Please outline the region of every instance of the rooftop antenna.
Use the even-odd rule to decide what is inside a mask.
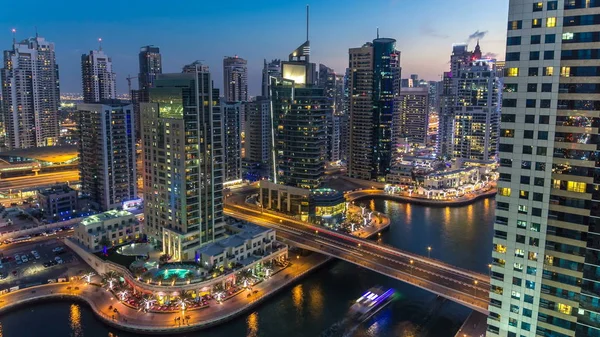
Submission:
[[[16,29],[14,28],[12,28],[11,33],[12,31],[13,40],[13,44],[17,43],[16,42]]]
[[[38,35],[37,26],[34,26],[35,32],[35,37],[38,38],[39,36]]]
[[[307,3],[306,10],[306,41],[310,40],[309,39],[309,6]]]
[[[102,38],[98,38],[99,46],[99,51],[102,51]]]

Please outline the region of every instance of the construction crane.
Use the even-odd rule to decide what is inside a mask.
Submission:
[[[132,94],[131,81],[133,79],[138,79],[137,75],[136,77],[131,77],[129,74],[128,77],[126,79],[128,83],[128,91],[130,95],[131,98]]]

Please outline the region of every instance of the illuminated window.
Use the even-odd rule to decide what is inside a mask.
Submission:
[[[567,315],[571,315],[572,309],[572,307],[568,305],[560,303],[558,303],[558,311],[562,313]]]
[[[568,181],[567,184],[567,191],[582,193],[585,193],[586,191],[586,186],[587,184],[582,182],[578,182]]]
[[[553,67],[549,66],[551,67],[544,67],[543,70],[543,75],[546,76],[552,76],[553,74]]]
[[[539,28],[541,27],[541,23],[542,23],[541,19],[540,19],[537,18],[532,20],[532,28]]]
[[[528,257],[529,260],[533,261],[537,261],[537,253],[535,252],[529,252]]]
[[[513,265],[513,270],[518,271],[523,271],[523,264],[515,262]]]
[[[566,32],[568,33],[563,33],[562,36],[562,40],[572,40],[574,37],[574,33],[570,32]]]
[[[507,69],[506,73],[508,77],[515,77],[519,76],[519,68],[507,68]]]
[[[520,292],[514,291],[515,290],[511,291],[511,298],[516,299],[520,299],[521,297],[521,296]]]
[[[560,76],[567,77],[571,76],[570,75],[570,67],[561,67],[561,69]]]
[[[546,20],[546,27],[556,27],[556,17],[548,17]]]
[[[537,2],[533,4],[533,12],[535,12],[542,11],[543,9],[543,2]]]
[[[506,253],[506,246],[499,244],[494,244],[494,251],[499,253],[504,254]]]
[[[511,188],[507,188],[501,187],[498,190],[498,192],[500,195],[509,197],[511,194]]]
[[[520,258],[524,257],[525,253],[526,252],[522,249],[517,248],[516,250],[515,248],[515,253],[513,254],[517,257],[522,257]]]

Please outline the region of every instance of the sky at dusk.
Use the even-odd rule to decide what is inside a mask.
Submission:
[[[474,48],[476,35],[481,38],[481,47],[484,54],[504,59],[508,0],[469,1],[465,0],[329,0],[312,1],[282,0],[277,1],[265,0],[250,1],[234,0],[211,1],[205,0],[108,0],[97,2],[74,0],[32,0],[28,1],[13,1],[0,12],[0,45],[2,50],[11,49],[12,38],[11,29],[15,28],[18,41],[34,35],[36,26],[39,35],[54,43],[60,72],[61,92],[82,92],[80,55],[98,47],[98,37],[102,38],[104,51],[112,58],[114,71],[117,75],[117,92],[122,93],[127,91],[126,75],[137,76],[139,47],[150,44],[160,47],[163,60],[163,72],[180,72],[182,66],[199,59],[209,66],[216,86],[222,88],[222,60],[224,56],[238,55],[248,60],[250,95],[259,95],[263,59],[285,58],[305,40],[305,5],[310,4],[311,61],[324,64],[342,73],[348,65],[348,48],[357,47],[376,38],[376,27],[380,28],[380,36],[395,38],[401,54],[402,78],[415,73],[428,80],[439,80],[442,72],[446,71],[453,43],[469,42],[469,49]]]

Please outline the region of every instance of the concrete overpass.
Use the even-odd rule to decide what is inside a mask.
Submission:
[[[263,212],[256,208],[246,205],[226,203],[224,210],[226,215],[277,230],[278,238],[297,246],[344,260],[379,273],[416,286],[466,306],[481,313],[488,314],[488,309],[490,282],[489,276],[460,268],[432,259],[400,250],[396,248],[371,241],[358,238],[319,227],[281,215]]]

